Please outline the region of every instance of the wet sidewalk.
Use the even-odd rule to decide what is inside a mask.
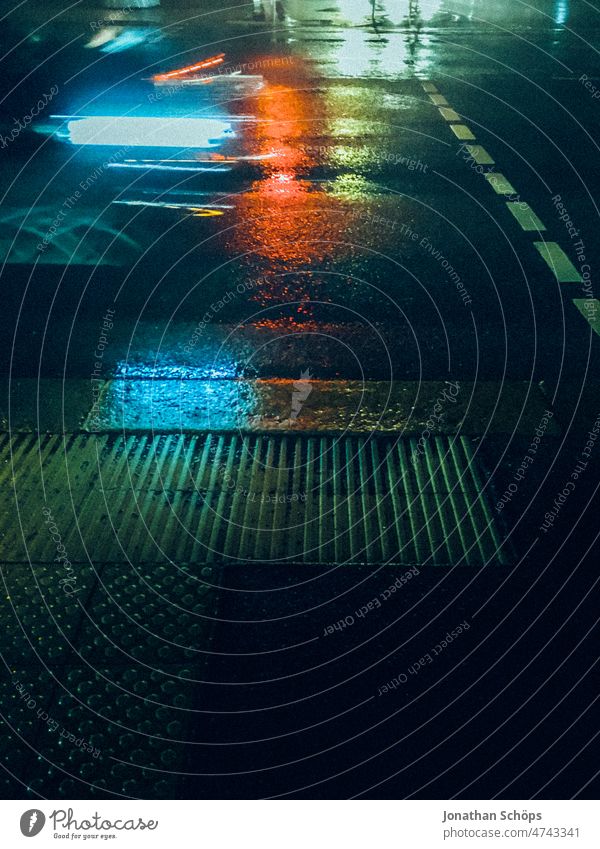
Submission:
[[[470,381],[458,380],[390,381],[316,380],[308,368],[295,379],[176,379],[58,379],[54,378],[1,380],[0,430],[12,433],[139,432],[167,433],[208,432],[335,434],[393,434],[407,436],[462,434],[469,437],[491,434],[528,434],[535,429],[549,404],[540,388],[523,381]],[[549,423],[549,436],[560,433],[556,422]]]

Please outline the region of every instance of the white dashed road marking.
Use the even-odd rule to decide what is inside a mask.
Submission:
[[[493,165],[495,162],[488,152],[481,145],[465,145],[470,155],[477,164],[482,165]]]
[[[563,283],[578,283],[583,281],[574,265],[557,242],[533,242],[536,248],[552,271],[557,281]]]
[[[596,299],[573,299],[573,302],[577,308],[588,322],[594,332],[600,336],[600,301]]]
[[[539,232],[547,230],[543,223],[527,203],[520,201],[514,202],[507,202],[507,206],[524,231],[534,231]]]
[[[498,172],[491,172],[484,175],[486,180],[488,181],[496,193],[505,196],[516,196],[517,194],[516,190],[504,175]]]
[[[584,282],[577,269],[557,242],[535,241],[534,245],[559,283],[579,283]],[[476,139],[471,130],[460,122],[460,115],[455,111],[432,83],[423,80],[422,87],[434,104],[438,106],[441,117],[448,122],[453,133],[461,141]],[[543,232],[547,228],[526,202],[510,200],[505,204],[525,232]],[[587,298],[583,299],[573,299],[573,303],[586,319],[595,333],[600,335],[600,301],[596,299]],[[506,197],[518,197],[518,193],[508,179],[501,173],[491,171],[483,175],[497,194]],[[464,148],[476,164],[493,166],[496,162],[482,146],[465,144]]]
[[[461,119],[460,115],[453,109],[449,107],[439,107],[439,111],[442,116],[445,120],[450,122],[453,121],[459,122]]]
[[[451,124],[450,128],[454,133],[459,140],[475,140],[475,136],[470,129],[466,125],[462,124]]]

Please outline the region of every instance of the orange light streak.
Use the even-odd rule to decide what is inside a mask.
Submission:
[[[196,71],[207,69],[223,63],[225,56],[224,52],[213,57],[210,57],[195,64],[178,69],[165,73],[155,75],[151,78],[155,82],[162,82],[171,79],[187,75]]]

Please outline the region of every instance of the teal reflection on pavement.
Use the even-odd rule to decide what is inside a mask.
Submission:
[[[259,402],[252,383],[245,381],[229,380],[151,379],[147,380],[118,380],[110,381],[97,406],[89,416],[85,426],[90,430],[150,429],[161,432],[165,431],[194,429],[230,430],[247,426],[259,413]]]

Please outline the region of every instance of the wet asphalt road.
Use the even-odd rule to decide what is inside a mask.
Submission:
[[[101,28],[92,6],[59,16],[19,47],[19,62],[7,64],[15,87],[3,104],[7,115],[25,114],[34,92],[59,88],[46,114],[204,115],[233,117],[234,136],[208,155],[225,159],[215,174],[170,170],[172,162],[139,163],[149,153],[112,147],[76,147],[51,136],[29,134],[10,143],[10,162],[3,156],[3,238],[12,285],[3,316],[7,329],[3,339],[12,376],[86,376],[94,369],[90,340],[97,339],[107,307],[115,314],[103,364],[104,377],[297,377],[308,368],[316,378],[545,380],[551,387],[580,378],[597,366],[597,340],[572,299],[590,297],[594,284],[559,283],[532,243],[556,241],[576,264],[575,242],[581,239],[590,270],[597,266],[596,200],[590,183],[597,149],[598,102],[579,77],[586,73],[593,84],[595,13],[567,3],[426,3],[378,11],[376,28],[361,26],[364,3],[341,4],[341,15],[312,1],[288,6],[289,16],[273,30],[249,19],[249,10],[196,14],[183,23],[171,8],[129,13],[132,45],[113,53],[88,44]],[[432,99],[443,97],[496,163],[479,169],[502,173],[514,189],[513,199],[528,203],[546,229],[527,233],[484,177]],[[152,86],[150,75],[220,53],[254,79],[234,86],[221,78],[183,92]],[[194,159],[200,155],[169,148],[150,155],[157,159]],[[16,16],[4,39],[16,45],[25,24]],[[559,213],[568,215],[578,239],[571,236]],[[437,94],[424,92],[423,81],[430,81]],[[14,348],[10,335],[18,313]]]
[[[166,388],[153,399],[153,419],[165,422],[179,381],[211,378],[224,414],[212,427],[229,427],[231,379],[310,378],[331,380],[325,419],[332,420],[350,381],[489,383],[488,398],[513,399],[516,380],[553,406],[556,430],[546,434],[536,465],[497,521],[516,546],[511,570],[426,569],[394,608],[330,639],[322,631],[389,585],[389,575],[366,567],[292,569],[272,564],[208,569],[202,613],[214,628],[197,637],[208,668],[193,663],[187,679],[167,683],[197,711],[186,726],[168,733],[192,742],[165,785],[120,763],[95,793],[179,797],[285,796],[466,798],[593,795],[597,765],[588,724],[591,688],[586,677],[596,660],[593,553],[597,455],[548,537],[536,530],[581,454],[584,436],[597,417],[598,335],[575,301],[593,301],[600,253],[597,201],[600,12],[588,3],[436,0],[378,3],[373,24],[366,1],[287,1],[285,21],[252,21],[250,6],[172,3],[110,21],[99,6],[44,3],[44,13],[16,9],[2,30],[3,73],[9,84],[0,115],[3,138],[43,93],[57,89],[35,132],[21,132],[0,151],[3,376],[13,381],[64,379],[66,403],[76,399],[75,379],[119,378],[135,389],[150,377]],[[198,116],[230,123],[235,134],[210,150],[74,147],[56,136],[63,115],[81,114],[156,118]],[[89,576],[89,609],[126,641],[129,595],[145,605],[147,585],[183,591],[184,582],[152,565],[136,581],[111,562]],[[507,489],[535,434],[531,417],[523,428],[507,419],[469,434],[499,495]],[[379,688],[464,618],[473,622],[458,651],[413,681],[409,694],[376,699]],[[150,76],[224,53],[226,66],[252,78],[232,83],[219,73],[203,86],[178,91],[153,86]],[[32,792],[75,798],[87,790],[52,766],[44,779],[28,757]],[[80,657],[70,658],[60,639],[47,650],[82,691],[100,699]],[[81,652],[116,680],[126,674],[80,625]],[[551,248],[554,272],[534,243],[555,242],[585,279],[576,283],[563,255]],[[185,645],[190,625],[161,621],[151,627]],[[68,726],[72,704],[59,692],[53,708]],[[494,162],[480,165],[461,145],[480,145]],[[27,595],[27,576],[15,570],[11,596]],[[115,750],[120,757],[139,740],[124,733]],[[58,411],[37,400],[40,427]],[[143,732],[162,735],[165,716],[157,715]],[[529,204],[530,212],[507,207],[508,199]],[[125,724],[140,718],[137,704]],[[155,650],[140,642],[140,657]]]

